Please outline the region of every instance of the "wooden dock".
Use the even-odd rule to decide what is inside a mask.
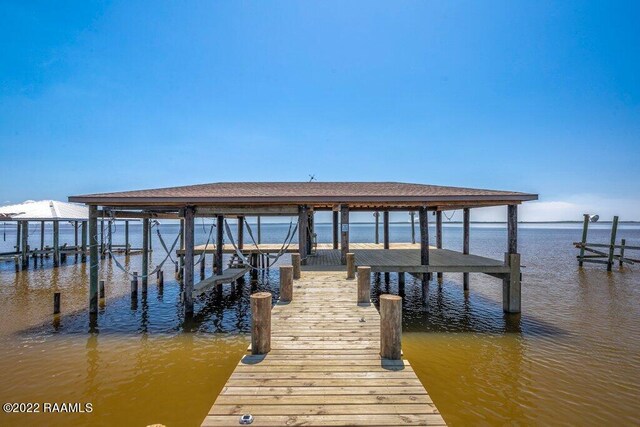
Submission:
[[[203,422],[203,426],[239,425],[239,418],[244,414],[252,414],[254,426],[337,426],[446,425],[443,419],[407,360],[392,361],[380,359],[380,317],[374,305],[356,305],[356,280],[346,280],[344,272],[304,272],[301,279],[294,282],[293,300],[288,303],[277,302],[272,311],[271,351],[265,356],[246,355],[240,361]]]

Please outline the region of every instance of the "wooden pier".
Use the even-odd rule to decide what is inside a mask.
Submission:
[[[407,360],[388,360],[380,358],[380,316],[372,304],[357,304],[356,280],[346,280],[344,272],[316,272],[303,272],[301,279],[294,282],[293,299],[289,303],[277,302],[272,311],[271,350],[267,355],[244,355],[204,420],[202,426],[238,425],[240,416],[251,413],[254,426],[323,426],[446,425],[430,397]]]

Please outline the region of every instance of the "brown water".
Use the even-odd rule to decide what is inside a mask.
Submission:
[[[461,290],[460,275],[446,275],[441,287],[434,281],[425,297],[418,284],[408,278],[404,296],[404,352],[449,425],[636,425],[640,424],[640,278],[637,265],[607,273],[600,264],[578,269],[570,242],[579,238],[579,228],[521,228],[520,241],[524,270],[522,317],[502,314],[500,281],[481,275],[471,275],[471,293],[466,297]],[[165,286],[162,294],[150,283],[148,297],[131,306],[127,277],[109,259],[102,262],[101,273],[107,284],[107,300],[93,326],[87,316],[87,266],[70,258],[65,266],[54,270],[47,259],[42,267],[15,274],[11,263],[0,263],[0,402],[91,402],[92,413],[70,414],[0,414],[0,425],[142,425],[161,423],[171,426],[198,426],[247,346],[249,283],[225,287],[223,293],[202,296],[196,301],[196,319],[185,324],[179,297],[179,286],[172,278],[173,266],[165,267]],[[472,252],[500,259],[505,238],[503,228],[472,227]],[[372,284],[374,296],[384,292],[399,293],[396,278],[392,273],[388,286],[382,277]],[[254,287],[277,293],[277,274],[273,270]],[[445,228],[445,247],[458,248],[460,229],[454,226]],[[63,316],[56,320],[51,315],[52,293],[61,291]],[[640,228],[626,227],[619,232],[631,244],[640,244]],[[276,242],[287,228],[275,225],[262,234]],[[396,226],[391,229],[395,241],[407,240],[408,227]],[[352,231],[353,239],[363,241],[373,234],[369,227]],[[593,230],[593,240],[607,241],[607,230]],[[128,267],[139,269],[139,257],[131,256]],[[163,254],[157,249],[153,259],[159,263]]]

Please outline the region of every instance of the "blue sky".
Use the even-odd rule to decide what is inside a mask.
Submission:
[[[522,208],[522,220],[578,219],[585,210],[640,221],[640,2],[486,2],[467,1],[375,2],[39,2],[0,2],[0,178],[0,204],[47,198],[62,199],[74,194],[223,181],[307,180],[309,173],[324,181],[357,180],[401,181],[539,192],[541,201]],[[500,219],[503,211],[488,210],[476,219]]]

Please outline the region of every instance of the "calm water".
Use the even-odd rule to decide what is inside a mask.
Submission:
[[[640,267],[633,266],[607,273],[601,264],[578,269],[571,241],[580,240],[580,225],[521,225],[520,244],[524,268],[522,316],[504,316],[501,304],[501,282],[488,276],[471,275],[471,294],[463,295],[460,274],[447,274],[441,286],[434,280],[425,299],[418,283],[408,275],[404,298],[404,351],[449,425],[568,425],[639,425],[640,417]],[[102,261],[101,275],[107,284],[107,301],[101,308],[97,324],[91,327],[86,313],[88,266],[69,258],[65,266],[54,270],[45,258],[44,265],[16,275],[12,263],[0,263],[0,402],[92,402],[94,410],[89,414],[38,414],[20,415],[0,413],[0,425],[142,425],[161,423],[171,426],[198,426],[248,344],[250,284],[226,285],[222,293],[213,293],[197,298],[195,320],[184,323],[178,285],[173,278],[173,265],[166,264],[164,293],[159,294],[152,279],[147,297],[132,307],[128,294],[128,277],[109,260]],[[472,225],[471,252],[502,259],[507,233],[502,225]],[[453,224],[444,227],[444,247],[455,249],[461,247],[461,227]],[[282,242],[288,225],[263,225],[263,242]],[[386,292],[398,293],[396,274],[392,274],[387,285],[383,277],[372,283],[374,297]],[[373,241],[372,225],[351,225],[351,241]],[[640,245],[640,226],[622,226],[618,234],[630,244]],[[278,275],[273,269],[253,289],[277,291]],[[410,226],[397,224],[391,226],[392,241],[410,241]],[[63,315],[57,322],[50,313],[53,292],[61,291]],[[591,231],[590,241],[608,242],[608,225],[600,224]],[[6,227],[6,240],[0,240],[0,252],[15,244],[15,229]],[[174,240],[178,226],[168,224],[160,226],[169,246]],[[140,256],[118,257],[132,271],[140,269]],[[330,225],[317,225],[319,241],[330,241]],[[205,243],[209,223],[197,227],[196,243]],[[165,257],[157,239],[153,241],[155,263]],[[62,242],[73,243],[72,229],[62,226]],[[132,244],[140,244],[140,226],[131,226]],[[30,244],[39,246],[39,229],[31,229]],[[122,226],[117,226],[113,243],[123,243]]]

